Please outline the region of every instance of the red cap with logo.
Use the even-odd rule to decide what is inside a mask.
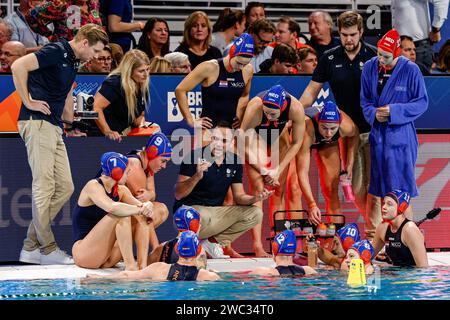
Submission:
[[[393,54],[394,59],[400,56],[401,54],[401,49],[400,47],[401,41],[399,33],[394,29],[391,29],[379,40],[377,46],[381,49],[387,52],[389,52]]]

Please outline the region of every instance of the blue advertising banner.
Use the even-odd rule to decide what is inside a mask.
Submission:
[[[180,75],[151,75],[150,92],[151,102],[146,111],[146,120],[159,124],[163,132],[170,134],[177,128],[188,128],[183,120],[174,91],[184,76]],[[415,122],[417,129],[450,129],[450,125],[448,121],[450,117],[450,77],[440,76],[424,77],[429,97],[429,107],[426,113]],[[0,132],[16,132],[16,121],[20,107],[20,99],[15,91],[11,75],[0,75]],[[250,96],[253,97],[258,93],[276,84],[282,84],[294,97],[299,97],[310,81],[311,76],[266,76],[254,75]],[[76,79],[76,86],[74,90],[74,95],[83,92],[93,96],[99,88],[105,76],[101,75],[78,75]],[[202,108],[201,90],[199,85],[188,93],[188,102],[190,111],[196,119],[200,116]],[[328,100],[334,100],[333,94],[326,83],[315,103],[321,105]]]

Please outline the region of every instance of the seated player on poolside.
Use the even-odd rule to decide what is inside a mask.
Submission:
[[[272,244],[273,258],[276,264],[275,268],[260,267],[249,273],[249,274],[268,275],[285,277],[294,276],[300,276],[317,273],[314,269],[308,266],[298,266],[293,261],[293,257],[296,251],[296,236],[292,230],[286,230],[276,235]]]
[[[374,242],[375,253],[377,253],[385,246],[386,255],[391,259],[393,266],[405,266],[428,267],[428,260],[423,235],[413,220],[412,222],[403,215],[409,205],[410,197],[408,193],[400,190],[393,190],[384,197],[384,202],[382,208],[382,213],[383,223],[378,226],[375,233]]]
[[[367,240],[363,240],[353,244],[347,252],[346,258],[343,261],[341,265],[341,270],[346,271],[350,270],[350,264],[353,259],[359,259],[363,260],[365,268],[365,274],[373,274],[374,270],[372,263],[372,261],[375,256],[374,249],[371,243]]]
[[[187,206],[183,206],[178,208],[173,217],[174,222],[179,232],[176,238],[163,243],[157,246],[148,256],[148,265],[157,262],[164,262],[170,264],[176,263],[179,258],[178,252],[175,248],[182,232],[191,230],[197,234],[200,227],[200,215],[194,208]],[[204,250],[198,255],[197,260],[199,268],[206,268],[206,254]]]
[[[199,242],[197,234],[191,231],[185,231],[180,236],[176,250],[178,251],[179,259],[175,264],[169,264],[162,262],[157,262],[150,265],[144,269],[137,271],[123,271],[119,273],[107,276],[87,274],[87,278],[141,279],[145,279],[161,281],[163,280],[176,281],[213,281],[221,279],[216,273],[202,269],[198,269],[196,257],[200,254],[202,248]]]

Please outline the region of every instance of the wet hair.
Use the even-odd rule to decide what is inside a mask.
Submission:
[[[229,121],[225,120],[219,120],[216,125],[215,128],[226,128],[230,129],[232,128],[232,124]]]

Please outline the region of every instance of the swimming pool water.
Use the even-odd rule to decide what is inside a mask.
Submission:
[[[426,269],[413,269],[383,268],[378,275],[368,278],[369,287],[350,288],[346,283],[346,276],[337,271],[320,270],[318,275],[299,278],[260,278],[243,274],[233,274],[225,273],[221,274],[222,280],[215,282],[153,282],[141,280],[137,281],[85,279],[68,279],[48,280],[4,281],[0,282],[0,300],[56,299],[71,300],[135,299],[142,300],[255,300],[408,300],[412,299],[441,300],[450,300],[450,267],[434,267]]]

